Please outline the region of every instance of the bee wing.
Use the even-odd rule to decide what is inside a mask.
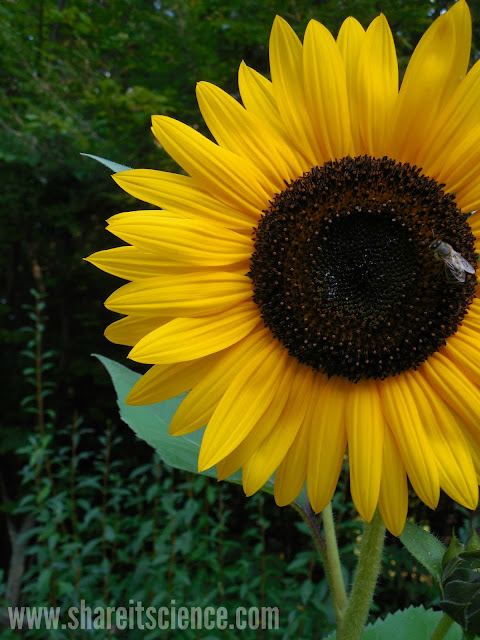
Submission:
[[[461,282],[465,282],[465,270],[462,265],[459,259],[461,256],[452,249],[450,255],[443,257],[445,264],[456,279]],[[469,263],[467,263],[469,266],[470,267]]]
[[[452,253],[455,258],[458,262],[458,267],[469,273],[474,274],[475,270],[473,266],[465,259],[459,253],[452,249]]]

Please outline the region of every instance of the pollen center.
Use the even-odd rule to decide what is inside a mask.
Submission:
[[[417,168],[385,159],[346,158],[315,168],[287,186],[272,202],[254,232],[255,246],[249,274],[254,284],[254,300],[260,309],[265,324],[294,357],[318,371],[346,377],[355,382],[365,378],[382,378],[415,368],[441,347],[456,330],[474,296],[476,277],[462,267],[466,262],[475,267],[474,239],[465,217],[457,207],[454,197],[445,193],[437,182],[422,175]],[[448,260],[452,255],[457,269],[452,268]]]

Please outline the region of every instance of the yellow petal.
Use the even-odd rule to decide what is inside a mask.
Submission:
[[[116,344],[120,344],[129,346],[133,346],[147,334],[163,325],[172,318],[148,317],[135,317],[125,317],[109,325],[104,332],[105,337],[110,341]]]
[[[285,186],[285,179],[292,180],[302,173],[299,165],[286,142],[282,140],[278,133],[268,127],[262,119],[249,112],[243,107],[231,96],[214,85],[201,81],[197,86],[197,97],[202,115],[209,129],[219,144],[243,157],[249,158],[270,180],[276,191],[282,191]]]
[[[238,78],[240,94],[245,108],[263,119],[270,124],[271,128],[276,129],[281,124],[279,112],[276,103],[271,82],[256,71],[248,66],[242,61],[239,70]]]
[[[337,37],[337,43],[344,62],[346,73],[348,91],[350,92],[356,80],[356,73],[360,51],[365,35],[365,31],[359,22],[354,17],[348,17],[342,24]]]
[[[445,191],[454,194],[458,205],[466,214],[472,210],[471,205],[480,198],[480,188],[478,178],[478,166],[480,162],[480,124],[465,135],[464,139],[456,141],[455,146],[451,147],[449,154],[444,158],[444,162],[439,168],[437,180],[446,184]],[[475,221],[469,220],[470,225]]]
[[[148,364],[165,364],[196,359],[224,349],[239,341],[250,333],[260,321],[258,307],[252,302],[248,301],[234,308],[210,316],[195,318],[176,318],[143,338],[132,350],[129,355],[131,359]]]
[[[344,458],[347,441],[345,418],[346,401],[351,385],[350,381],[334,376],[329,379],[325,376],[318,374],[315,385],[316,407],[311,417],[308,459],[307,492],[312,507],[315,512],[320,512],[329,504],[334,493]]]
[[[413,488],[422,501],[434,510],[438,502],[440,488],[439,481],[439,475],[436,461],[420,415],[418,406],[425,401],[421,393],[414,393],[406,383],[407,372],[399,376],[391,377],[381,381],[378,385],[385,416],[395,441]]]
[[[391,152],[396,159],[415,164],[422,164],[428,175],[432,175],[430,167],[417,153],[419,148],[440,112],[466,72],[470,51],[471,29],[470,14],[464,1],[457,2],[456,8],[441,15],[429,28],[422,37],[413,54],[407,68],[397,102]]]
[[[460,201],[459,197],[458,205],[464,213],[468,213],[480,211],[480,194],[474,194],[474,200],[467,200],[463,195]],[[475,243],[475,250],[478,256],[479,252],[480,254],[479,245],[480,236],[477,230],[474,234],[476,236]]]
[[[436,460],[442,489],[453,499],[459,503],[471,509],[476,508],[478,501],[478,488],[475,471],[469,449],[456,419],[451,410],[431,388],[429,384],[421,374],[407,373],[407,383],[415,400],[427,438]]]
[[[472,230],[477,242],[480,237],[480,210],[473,210],[468,220]],[[467,211],[462,209],[462,213],[470,213]],[[480,198],[479,200],[479,206],[480,204]],[[477,252],[478,255],[478,249]]]
[[[285,138],[286,134],[285,126],[281,119],[273,91],[273,87],[271,82],[256,71],[242,62],[239,68],[238,77],[239,89],[242,101],[247,110],[263,120],[270,130],[277,131]]]
[[[177,396],[191,389],[211,368],[213,363],[219,358],[217,353],[194,361],[163,365],[153,365],[140,379],[130,391],[125,401],[127,405],[146,405],[160,402]]]
[[[186,125],[166,116],[153,116],[152,121],[154,134],[170,156],[177,161],[194,180],[195,184],[229,205],[251,215],[258,217],[263,210],[267,208],[273,193],[267,179],[261,173],[252,162],[216,145],[196,131]]]
[[[388,529],[393,535],[398,536],[401,534],[405,524],[408,508],[408,489],[406,472],[396,445],[389,428],[386,428],[384,434],[384,441],[382,465],[382,475],[379,498],[379,509],[383,521]]]
[[[422,363],[420,370],[436,393],[462,418],[469,428],[480,431],[480,389],[470,381],[462,370],[440,352],[436,352],[428,360]]]
[[[118,313],[145,316],[149,315],[173,317],[177,316],[188,317],[204,316],[223,311],[252,298],[252,284],[250,278],[239,274],[207,271],[197,271],[193,273],[181,274],[166,274],[129,283],[116,290],[104,303],[107,308]]]
[[[242,479],[245,495],[250,496],[262,487],[272,475],[286,455],[300,428],[305,417],[312,391],[314,372],[306,367],[299,367],[292,382],[291,390],[283,411],[270,433],[266,436],[243,466],[242,473]]]
[[[452,91],[457,85],[467,72],[470,60],[471,52],[472,30],[472,23],[470,10],[465,0],[460,0],[450,7],[449,12],[454,20],[456,33],[454,63],[458,76],[455,76],[452,72]]]
[[[354,17],[348,17],[342,24],[337,39],[337,43],[344,63],[346,76],[352,135],[352,146],[350,151],[350,155],[355,156],[361,148],[359,136],[358,117],[358,111],[356,100],[357,71],[361,47],[365,37],[365,31],[359,22]]]
[[[348,445],[348,453],[350,468],[350,486],[352,498],[357,509],[364,519],[369,522],[373,516],[377,506],[381,480],[383,447],[384,423],[378,391],[375,383],[371,381],[362,381],[350,385],[345,417]]]
[[[393,112],[398,92],[398,67],[396,53],[392,35],[385,16],[379,15],[369,26],[363,39],[359,53],[356,81],[352,87],[353,104],[352,109],[352,129],[354,133],[355,149],[355,155],[361,155],[366,154],[380,158],[386,155],[388,138],[392,125]]]
[[[311,163],[307,160],[303,151],[289,135],[280,115],[273,92],[273,87],[271,82],[242,62],[239,68],[238,78],[240,95],[245,108],[260,119],[264,127],[278,136],[285,142],[289,155],[285,159],[289,167],[293,168],[294,177],[300,176],[311,168]]]
[[[127,211],[115,214],[107,219],[107,225],[114,226],[118,224],[122,224],[125,220],[130,220],[134,217],[138,217],[138,220],[150,221],[154,224],[156,220],[164,216],[167,218],[174,218],[178,220],[186,219],[178,214],[161,210],[148,209],[150,210]]]
[[[340,159],[348,154],[351,142],[350,133],[350,121],[346,80],[344,64],[337,44],[330,32],[322,24],[312,19],[306,29],[304,41],[303,59],[305,94],[307,108],[312,120],[313,132],[316,137],[323,162],[329,159]]]
[[[274,488],[274,497],[275,501],[278,506],[286,506],[295,500],[299,495],[304,485],[307,475],[308,451],[311,422],[308,417],[314,402],[310,399],[307,415],[296,436],[286,455],[279,466],[275,475]]]
[[[249,212],[232,208],[197,187],[191,177],[153,170],[143,169],[137,169],[118,173],[113,175],[114,179],[124,191],[143,201],[156,205],[161,208],[188,218],[200,219],[246,233],[250,235],[254,223],[258,217],[256,213],[252,216]]]
[[[132,246],[123,246],[94,253],[85,260],[93,264],[98,268],[111,274],[127,280],[136,280],[146,278],[151,278],[159,275],[167,269],[171,273],[188,273],[192,270],[192,266],[184,266],[179,263],[173,263],[172,260],[167,260],[152,252],[139,249]],[[196,269],[204,267],[196,267]]]
[[[462,321],[461,325],[457,328],[457,333],[451,336],[448,340],[447,347],[452,337],[463,342],[470,342],[475,345],[475,348],[478,348],[480,337],[480,326],[477,325],[480,321],[480,317],[477,315],[477,324],[466,322],[466,320],[470,318],[474,319],[475,317],[474,313],[469,313]],[[473,305],[474,300],[471,305],[469,311],[474,311],[477,307]],[[455,343],[456,340],[452,341]]]
[[[221,399],[211,419],[208,424],[203,438],[198,461],[199,470],[202,471],[216,464],[234,450],[253,428],[273,399],[280,383],[281,374],[285,367],[287,358],[287,351],[282,346],[272,340],[267,346],[254,355],[232,382]]]
[[[473,163],[478,162],[478,149],[476,149],[470,154],[466,154],[469,161],[469,167],[465,172],[464,177],[461,184],[457,184],[457,190],[454,194],[456,198],[458,205],[464,212],[468,213],[472,211],[478,211],[480,208],[480,187],[475,176],[473,176],[470,170]],[[478,254],[478,244],[479,236],[478,231],[475,233],[476,237],[476,250]],[[471,223],[473,225],[474,221],[473,219]],[[450,192],[454,192],[451,188]]]
[[[274,97],[288,136],[302,152],[312,167],[321,163],[321,157],[317,144],[312,135],[313,127],[307,107],[304,90],[303,63],[302,45],[295,33],[285,20],[277,15],[272,28],[270,42],[270,64]]]
[[[197,266],[221,266],[249,260],[253,247],[251,239],[234,231],[205,222],[169,216],[167,212],[150,212],[142,213],[137,211],[123,217],[112,219],[107,229],[116,236],[141,249],[161,254],[162,258],[172,264],[179,264]]]
[[[457,333],[449,338],[446,346],[442,351],[447,358],[451,360],[464,372],[469,374],[468,376],[471,381],[478,386],[480,386],[480,335],[465,326],[460,329]]]
[[[287,361],[287,366],[282,374],[279,387],[272,401],[247,437],[227,456],[217,464],[218,478],[221,480],[227,478],[239,469],[255,452],[262,442],[270,433],[275,427],[283,411],[292,388],[292,384],[298,367],[296,360],[292,358]]]
[[[467,313],[462,321],[462,327],[467,326],[471,328],[476,334],[476,335],[480,335],[480,298],[476,296],[473,300],[468,309]]]
[[[472,460],[475,469],[477,484],[480,484],[480,433],[478,430],[470,429],[458,416],[457,420],[468,447]]]
[[[218,403],[233,380],[258,351],[264,349],[271,341],[271,333],[264,328],[258,331],[252,332],[249,336],[238,343],[222,351],[216,361],[202,379],[197,383],[178,408],[171,422],[169,432],[173,435],[184,435],[204,426],[208,423]]]
[[[422,165],[426,174],[434,178],[439,175],[442,167],[448,160],[450,154],[462,140],[466,139],[470,131],[475,131],[480,123],[480,111],[478,107],[480,99],[480,61],[477,61],[460,83],[451,98],[436,119],[429,135],[422,135],[423,146],[418,154],[418,158]]]

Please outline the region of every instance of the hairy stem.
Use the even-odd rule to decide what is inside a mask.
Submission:
[[[310,503],[307,500],[305,507],[299,503],[291,503],[300,514],[310,529],[316,547],[323,561],[338,622],[342,620],[345,609],[347,605],[347,599],[345,587],[341,570],[340,560],[336,538],[331,505],[328,505],[322,513],[325,537],[322,534],[316,514],[312,510]]]
[[[385,534],[385,526],[377,510],[371,522],[365,524],[359,559],[352,590],[348,605],[343,618],[337,626],[337,640],[359,640],[368,617],[380,568]]]

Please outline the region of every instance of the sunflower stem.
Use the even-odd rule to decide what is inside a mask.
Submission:
[[[318,519],[307,499],[304,506],[295,502],[291,504],[300,514],[310,529],[316,547],[321,557],[324,564],[337,619],[337,622],[342,619],[344,611],[347,605],[347,596],[342,574],[331,505],[330,503],[322,513],[325,538],[322,535]]]
[[[371,522],[365,524],[358,563],[350,598],[343,617],[337,624],[337,640],[359,640],[366,622],[372,601],[377,579],[379,573],[385,533],[385,526],[377,510]]]
[[[317,519],[312,509],[310,504],[307,499],[305,506],[296,501],[290,504],[301,516],[310,529],[315,545],[323,561],[326,565],[327,549],[326,542],[322,535]]]
[[[337,625],[342,618],[348,604],[348,600],[342,573],[335,528],[331,503],[321,512],[327,548],[327,558],[326,563],[327,571],[332,597],[336,611]]]
[[[440,620],[431,637],[431,640],[443,640],[443,639],[452,625],[454,621],[445,613]]]

